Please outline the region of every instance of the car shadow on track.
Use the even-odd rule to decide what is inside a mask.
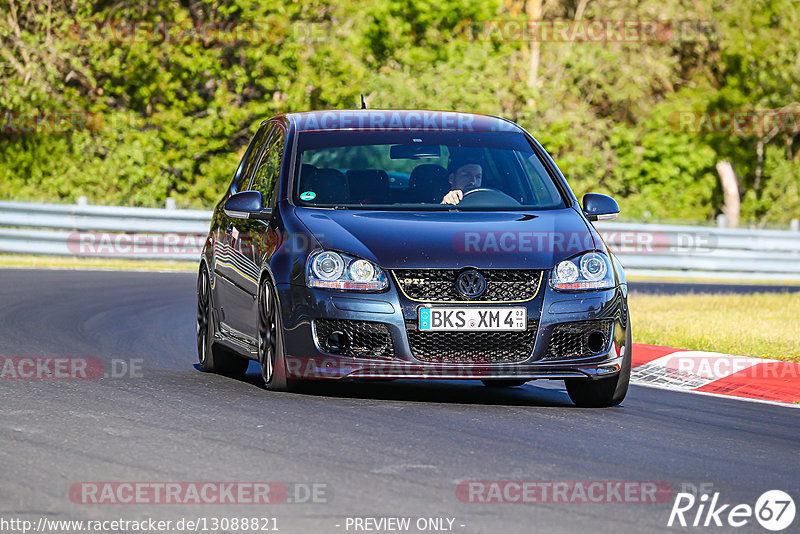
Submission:
[[[432,403],[497,405],[510,406],[571,407],[573,405],[566,393],[557,389],[539,387],[530,382],[522,386],[506,388],[490,388],[477,381],[453,380],[397,380],[390,382],[360,381],[322,382],[309,382],[299,387],[297,393],[327,397]]]
[[[478,380],[394,380],[390,381],[368,380],[353,380],[327,381],[317,380],[299,382],[290,394],[318,397],[346,398],[350,399],[431,403],[496,405],[511,406],[574,408],[561,382],[545,381],[531,381],[520,387],[500,388],[486,387]],[[249,384],[262,389],[263,384],[257,364],[252,364],[244,376],[229,379]],[[264,391],[264,395],[282,394]],[[201,370],[199,364],[195,364],[195,369]]]

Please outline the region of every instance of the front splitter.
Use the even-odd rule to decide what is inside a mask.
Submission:
[[[305,380],[334,379],[433,379],[462,380],[503,379],[597,379],[616,375],[621,369],[623,357],[616,357],[584,364],[577,362],[573,364],[534,363],[530,364],[419,364],[396,360],[378,361],[362,361],[333,357],[296,357],[286,356],[287,378]]]

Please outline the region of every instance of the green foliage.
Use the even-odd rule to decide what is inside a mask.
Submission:
[[[254,2],[247,0],[148,1],[52,0],[47,2],[0,0],[0,112],[87,111],[95,115],[91,128],[67,133],[0,133],[0,198],[71,202],[84,194],[95,204],[158,206],[170,195],[183,207],[209,207],[215,203],[260,121],[278,112],[357,107],[359,93],[366,94],[371,107],[459,110],[507,116],[533,133],[552,154],[578,195],[594,190],[617,196],[627,219],[709,221],[720,212],[722,197],[714,164],[723,159],[733,162],[741,187],[743,224],[783,224],[800,215],[800,142],[797,132],[749,132],[745,134],[681,131],[671,117],[680,111],[799,110],[800,7],[795,0],[557,0],[543,3],[542,19],[705,21],[714,25],[710,35],[676,35],[662,42],[542,42],[537,70],[531,69],[532,42],[509,39],[469,39],[470,22],[525,18],[525,0],[455,1],[450,2],[387,0],[369,2],[321,0]],[[116,40],[106,24],[102,34],[94,22],[173,21],[184,24],[239,23],[241,40],[222,39]]]
[[[767,146],[764,174],[769,178],[759,190],[749,189],[742,202],[744,212],[756,214],[757,220],[763,221],[782,220],[788,218],[796,218],[800,212],[800,162],[792,161],[786,158],[782,150],[777,147]]]

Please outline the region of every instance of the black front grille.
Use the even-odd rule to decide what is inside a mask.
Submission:
[[[314,332],[319,346],[326,352],[343,356],[373,359],[392,359],[395,355],[391,336],[386,324],[363,321],[324,319],[315,319],[314,324]],[[336,332],[343,334],[346,341],[338,347],[334,347],[329,344],[329,337]]]
[[[461,332],[419,331],[415,321],[407,321],[406,325],[411,352],[417,360],[428,363],[466,363],[471,364],[492,363],[513,363],[527,360],[532,354],[537,333],[538,321],[529,321],[527,330],[510,332]]]
[[[490,269],[478,271],[486,278],[486,291],[481,295],[473,299],[466,298],[456,291],[456,277],[463,271],[451,269],[400,269],[392,271],[404,295],[413,300],[428,302],[474,302],[478,301],[499,302],[527,301],[533,299],[537,294],[542,278],[542,271],[537,270]]]
[[[599,321],[587,321],[557,324],[553,328],[551,339],[544,359],[567,359],[588,357],[599,354],[607,350],[610,339],[612,320],[601,320]],[[596,331],[603,337],[596,336],[590,337]]]

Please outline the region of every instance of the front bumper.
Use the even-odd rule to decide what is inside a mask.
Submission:
[[[384,293],[372,294],[315,289],[286,284],[278,287],[285,335],[284,349],[288,379],[464,379],[595,379],[613,376],[620,371],[624,356],[630,349],[625,346],[628,327],[627,290],[625,285],[607,290],[577,293],[556,292],[544,285],[534,299],[524,304],[528,309],[528,320],[536,322],[536,338],[528,359],[512,363],[432,363],[416,359],[409,343],[408,327],[416,320],[420,304],[398,296],[393,287]],[[322,349],[315,337],[311,322],[315,319],[334,319],[383,323],[391,336],[393,352],[389,359],[360,358],[333,354]],[[564,323],[603,320],[612,322],[609,345],[601,352],[585,357],[557,360],[547,359],[547,351],[555,326]]]
[[[413,364],[397,360],[376,362],[337,357],[325,356],[300,357],[286,356],[287,378],[312,380],[320,379],[436,379],[459,380],[506,379],[595,379],[613,376],[620,371],[623,360],[613,349],[596,363],[551,365],[545,364],[501,364],[491,365],[469,364]]]

